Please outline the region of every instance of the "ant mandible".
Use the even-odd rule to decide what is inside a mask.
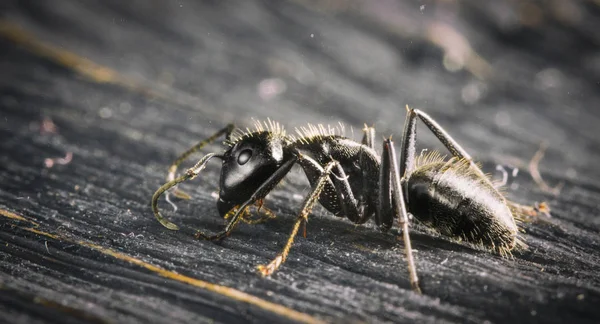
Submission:
[[[361,144],[320,125],[297,130],[298,136],[288,135],[280,125],[271,121],[263,124],[257,123],[256,131],[236,132],[231,124],[182,154],[170,167],[167,182],[154,193],[151,204],[156,219],[168,229],[177,230],[178,226],[164,218],[158,210],[158,199],[166,191],[182,182],[196,177],[211,158],[218,158],[223,161],[220,178],[220,190],[217,205],[220,216],[230,219],[224,230],[214,235],[197,232],[196,237],[209,240],[218,240],[228,236],[241,219],[246,221],[249,207],[255,204],[260,207],[264,198],[288,173],[295,164],[300,165],[309,180],[312,190],[303,203],[288,240],[282,251],[267,265],[257,267],[264,276],[272,274],[285,260],[302,223],[307,221],[309,213],[317,201],[334,215],[347,218],[357,224],[363,224],[374,214],[376,223],[383,232],[389,230],[397,217],[402,231],[411,287],[420,294],[418,279],[409,236],[409,213],[421,222],[449,237],[473,243],[486,250],[506,256],[515,248],[525,246],[518,236],[519,229],[514,218],[518,218],[516,207],[503,196],[467,153],[449,134],[424,112],[407,107],[407,116],[404,127],[399,167],[397,161],[396,152],[391,138],[384,140],[381,157],[376,153],[374,144],[375,130],[371,127],[365,127]],[[446,160],[438,153],[416,155],[416,119],[421,120],[451,153],[453,158]],[[209,153],[179,177],[175,177],[178,166],[192,154],[225,134],[228,150],[221,154]]]

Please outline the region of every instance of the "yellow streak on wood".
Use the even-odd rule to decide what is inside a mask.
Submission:
[[[325,323],[309,315],[291,309],[284,306],[267,301],[235,289],[215,284],[176,273],[159,267],[127,255],[118,252],[89,242],[79,241],[78,244],[88,247],[121,260],[129,262],[147,269],[160,275],[161,276],[213,292],[217,293],[238,301],[254,305],[292,320],[304,323]]]
[[[3,209],[0,209],[0,215],[11,219],[27,222],[34,225],[35,226],[39,226],[39,224],[13,212],[8,211]]]
[[[131,86],[131,82],[126,80],[116,71],[95,63],[88,59],[79,56],[66,50],[38,41],[34,36],[8,21],[0,20],[0,35],[15,43],[21,45],[36,54],[50,59],[61,65],[68,67],[85,76],[97,82],[104,83],[116,83]]]
[[[7,20],[0,19],[0,36],[16,44],[37,55],[57,64],[68,68],[92,81],[99,83],[106,83],[116,85],[152,98],[158,98],[177,104],[171,107],[188,111],[191,109],[195,111],[198,107],[207,106],[201,99],[163,84],[156,83],[149,80],[129,77],[120,73],[116,70],[97,63],[91,60],[64,49],[44,42],[38,39],[31,33],[25,30],[19,26]],[[204,115],[208,114],[205,110]]]
[[[33,233],[51,238],[57,240],[61,240],[61,238],[57,235],[49,233],[33,228],[22,228],[25,230]]]
[[[93,243],[81,240],[75,241],[65,238],[33,228],[23,228],[24,230],[54,239],[66,241],[71,241],[75,243],[113,257],[133,264],[142,267],[163,277],[187,284],[219,294],[237,301],[247,303],[258,307],[262,309],[279,315],[293,321],[304,323],[325,323],[325,322],[309,315],[272,302],[267,301],[260,298],[235,289],[194,278],[161,268],[133,257]]]

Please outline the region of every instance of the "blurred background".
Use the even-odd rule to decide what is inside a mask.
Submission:
[[[598,0],[494,1],[420,0],[170,1],[59,1],[3,0],[0,5],[0,205],[7,222],[1,226],[0,241],[14,247],[0,250],[0,290],[5,302],[0,310],[15,321],[48,320],[49,309],[32,307],[38,297],[111,321],[180,321],[287,320],[238,302],[220,300],[215,307],[212,295],[194,288],[181,298],[175,287],[133,276],[143,288],[127,287],[130,277],[96,280],[75,273],[75,259],[89,260],[89,271],[103,273],[105,257],[68,247],[72,243],[49,242],[15,228],[15,215],[28,219],[49,232],[113,248],[177,272],[232,287],[326,320],[345,318],[360,321],[530,321],[558,322],[572,318],[595,321],[599,287],[600,175],[596,161],[600,160],[600,4]],[[271,224],[244,228],[220,245],[194,241],[188,233],[170,233],[155,222],[148,206],[151,195],[164,180],[167,167],[179,153],[231,122],[251,128],[254,120],[276,119],[290,131],[307,123],[346,124],[346,135],[360,140],[363,123],[376,126],[379,138],[392,135],[399,141],[407,105],[427,111],[497,179],[499,164],[512,174],[506,196],[522,204],[546,201],[552,210],[554,226],[527,226],[526,237],[532,248],[514,263],[470,250],[418,230],[414,242],[426,296],[415,300],[407,289],[402,250],[391,235],[380,234],[373,225],[357,228],[318,209],[308,238],[296,244],[281,276],[266,281],[255,275],[255,265],[269,261],[279,250],[289,232],[293,215],[309,188],[301,172],[296,172],[266,201],[281,217]],[[185,187],[194,194],[194,202],[178,202],[178,213],[166,212],[174,222],[217,231],[222,226],[214,205],[219,171],[216,164],[206,170],[203,179]],[[426,128],[419,126],[419,148],[444,150]],[[531,169],[530,161],[540,147],[547,147],[539,168]],[[54,249],[55,257],[68,265],[58,269],[44,257]],[[14,311],[15,292],[26,293],[19,311]],[[290,282],[302,282],[299,287],[288,289]],[[205,151],[222,150],[218,143]],[[493,272],[493,278],[473,274]],[[132,265],[117,263],[129,271]],[[169,311],[156,307],[169,304]]]
[[[112,123],[123,120],[141,131],[150,125],[159,140],[173,140],[181,131],[190,130],[200,138],[205,120],[214,122],[213,130],[231,121],[244,125],[252,124],[250,118],[279,120],[290,128],[308,123],[336,123],[340,121],[359,128],[364,123],[373,124],[385,134],[401,133],[405,104],[422,109],[454,127],[449,130],[469,148],[488,147],[486,151],[516,155],[514,141],[531,153],[542,140],[566,150],[564,167],[585,168],[582,157],[591,150],[589,140],[596,138],[597,114],[590,114],[595,118],[582,118],[582,112],[596,110],[600,75],[598,1],[498,1],[482,3],[475,1],[330,1],[255,1],[233,2],[209,1],[117,1],[40,3],[36,1],[4,1],[4,39],[17,38],[5,46],[31,42],[35,52],[96,82],[120,85],[152,102],[145,104],[133,102],[132,98],[105,97],[87,90],[81,93],[43,67],[28,65],[29,78],[52,78],[42,92],[68,96],[78,106],[83,102],[71,93],[78,92],[88,101],[87,108]],[[18,68],[14,62],[4,61],[5,82],[16,82],[11,70]],[[4,106],[19,101],[13,96],[5,95]],[[422,131],[426,143],[433,143],[432,137]],[[585,145],[568,145],[571,140]],[[40,47],[40,42],[53,48]]]

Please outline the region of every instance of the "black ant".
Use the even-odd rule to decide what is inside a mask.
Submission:
[[[408,229],[409,212],[418,220],[449,237],[475,244],[489,251],[508,256],[515,247],[524,247],[518,236],[518,229],[515,219],[518,213],[514,205],[503,196],[462,147],[428,115],[421,111],[407,107],[408,112],[404,128],[399,168],[392,138],[385,139],[381,156],[376,153],[374,145],[375,129],[366,125],[361,143],[336,134],[335,130],[320,125],[296,130],[299,136],[288,135],[277,122],[258,123],[256,131],[234,133],[234,125],[229,125],[206,140],[199,143],[181,155],[169,169],[168,182],[158,189],[152,199],[153,214],[161,224],[172,230],[178,230],[177,226],[164,218],[158,211],[158,199],[165,191],[186,180],[195,178],[211,158],[219,158],[223,161],[220,179],[220,191],[217,205],[220,215],[230,219],[223,231],[211,236],[198,231],[195,237],[210,240],[218,240],[228,236],[240,220],[248,221],[248,208],[253,205],[262,206],[263,199],[288,173],[294,164],[300,164],[313,189],[303,203],[286,245],[271,263],[257,267],[264,276],[272,274],[285,260],[302,223],[306,222],[311,209],[317,201],[336,216],[345,217],[357,224],[365,223],[373,214],[380,230],[388,231],[397,217],[402,230],[411,286],[415,291],[420,292]],[[447,161],[438,153],[416,155],[416,123],[418,118],[424,123],[454,156]],[[176,168],[190,155],[225,134],[229,149],[221,154],[209,153],[183,175],[175,179]]]

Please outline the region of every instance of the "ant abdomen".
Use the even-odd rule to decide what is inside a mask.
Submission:
[[[444,235],[479,245],[502,255],[508,254],[518,243],[518,229],[506,200],[487,180],[482,178],[472,170],[469,162],[461,160],[452,159],[448,161],[437,161],[418,166],[407,178],[408,209],[416,219],[432,227]]]

